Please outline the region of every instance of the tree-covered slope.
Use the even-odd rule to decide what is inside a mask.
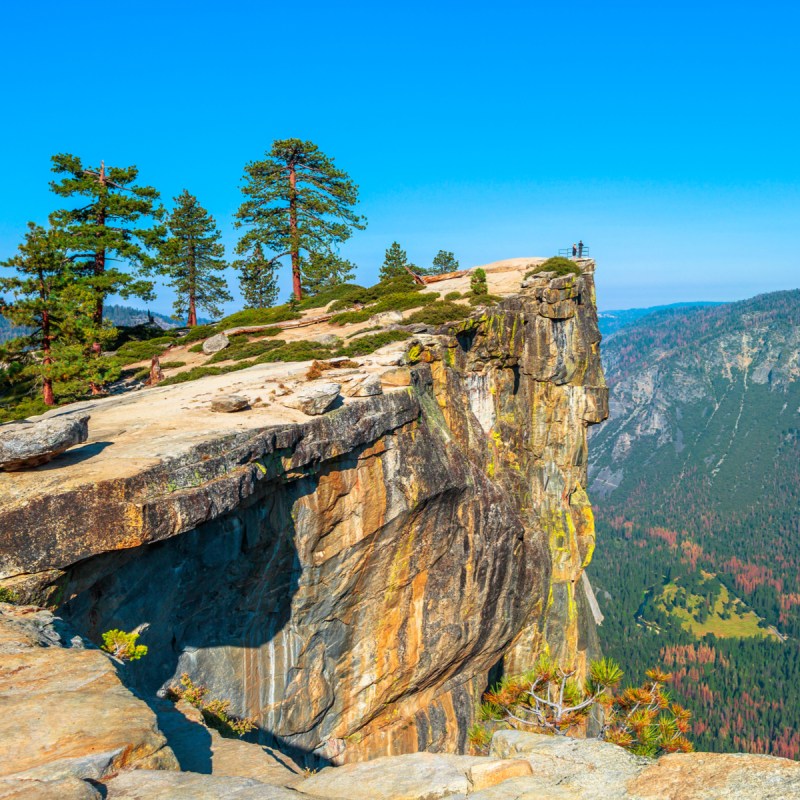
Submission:
[[[611,393],[611,418],[592,435],[590,479],[602,543],[590,569],[606,619],[602,632],[607,652],[620,658],[634,674],[656,660],[672,660],[684,673],[678,687],[698,717],[699,744],[709,749],[765,751],[797,758],[800,747],[800,697],[796,688],[800,675],[800,317],[800,291],[786,291],[727,305],[663,310],[632,323],[605,339],[602,352]],[[688,605],[677,595],[682,586],[704,587],[703,570],[722,583],[727,604],[719,605],[720,590],[692,588]],[[712,653],[676,656],[673,648],[697,646],[701,636]]]

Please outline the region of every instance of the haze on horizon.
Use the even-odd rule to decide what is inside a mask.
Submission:
[[[367,231],[356,233],[341,253],[359,266],[358,282],[374,283],[386,247],[397,239],[415,263],[427,267],[438,249],[453,250],[464,267],[517,256],[548,256],[582,238],[598,261],[598,300],[601,310],[697,300],[732,300],[799,285],[800,160],[796,143],[798,66],[790,43],[800,21],[800,7],[788,4],[673,3],[665,10],[634,3],[507,4],[490,9],[454,4],[385,6],[307,2],[302,7],[245,1],[230,5],[138,2],[129,7],[87,2],[72,7],[49,1],[4,9],[2,165],[0,172],[0,260],[13,254],[29,219],[42,223],[60,201],[48,191],[51,154],[71,151],[91,164],[138,165],[141,182],[158,187],[166,204],[185,187],[211,211],[223,231],[230,258],[237,234],[232,225],[244,163],[260,157],[275,138],[310,138],[361,186],[359,211],[368,217]],[[152,309],[168,313],[173,298],[163,289]],[[285,271],[282,296],[289,294]]]

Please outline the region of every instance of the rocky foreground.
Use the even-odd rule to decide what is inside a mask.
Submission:
[[[300,769],[290,759],[256,744],[221,738],[188,709],[150,707],[127,690],[116,675],[120,665],[79,637],[51,613],[38,608],[0,605],[0,798],[4,800],[116,800],[430,800],[678,800],[719,800],[726,798],[785,800],[800,796],[800,763],[766,756],[694,753],[667,756],[655,761],[639,758],[616,746],[596,740],[581,740],[507,731],[495,733],[489,757],[419,752],[308,772]]]

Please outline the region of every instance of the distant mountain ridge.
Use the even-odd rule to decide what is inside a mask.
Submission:
[[[680,310],[722,305],[724,303],[709,301],[699,301],[695,302],[685,302],[641,308],[602,311],[598,312],[599,329],[605,338],[647,316],[663,311]]]
[[[157,325],[165,330],[181,327],[186,322],[158,313],[116,304],[105,305],[104,314],[115,326],[133,326],[146,323],[151,319]],[[24,329],[16,328],[0,315],[0,342],[5,341],[25,333]],[[198,319],[199,324],[206,324],[211,321],[204,319]]]
[[[603,340],[602,357],[610,394],[610,420],[592,430],[589,451],[589,485],[597,519],[599,557],[588,568],[606,619],[600,635],[607,653],[639,668],[667,660],[679,665],[677,689],[702,721],[699,728],[701,749],[764,752],[796,758],[800,755],[800,365],[800,290],[769,293],[731,304],[665,308],[640,317]],[[675,586],[687,588],[688,605],[676,595]],[[756,628],[749,608],[763,621]],[[724,591],[706,576],[716,576]]]

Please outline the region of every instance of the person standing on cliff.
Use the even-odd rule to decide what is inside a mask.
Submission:
[[[576,257],[577,253],[577,247],[575,243],[573,243],[572,248],[572,256],[575,257]]]
[[[578,244],[578,257],[582,259],[583,253],[584,245],[581,239]]]

